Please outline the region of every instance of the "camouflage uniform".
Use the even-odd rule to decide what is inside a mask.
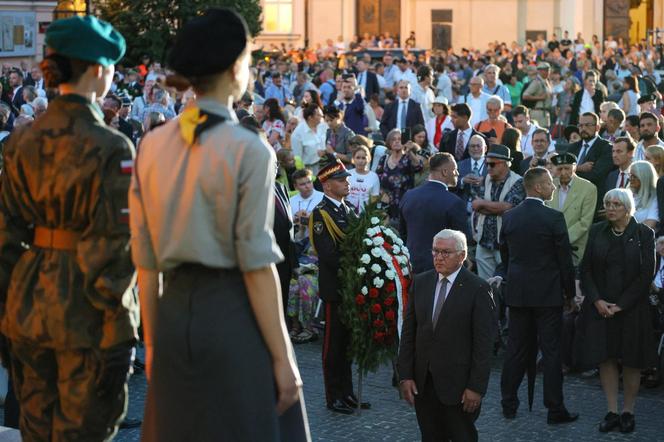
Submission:
[[[100,396],[99,374],[104,363],[104,352],[133,342],[137,339],[138,302],[129,287],[134,273],[130,255],[127,199],[134,154],[130,141],[120,133],[105,126],[100,110],[80,96],[68,95],[56,98],[43,116],[28,127],[17,129],[5,147],[5,165],[0,181],[0,298],[1,330],[11,343],[11,360],[16,392],[21,408],[21,431],[25,441],[76,440],[95,441],[111,438],[126,408],[126,378],[112,391]],[[49,246],[36,242],[35,231],[57,228]],[[58,235],[76,238],[67,248],[58,246]]]

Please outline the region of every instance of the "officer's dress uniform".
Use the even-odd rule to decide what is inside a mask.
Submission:
[[[340,257],[339,245],[343,238],[343,232],[347,228],[349,216],[354,212],[342,202],[337,201],[325,196],[322,201],[314,210],[312,214],[310,230],[311,240],[319,259],[319,282],[320,298],[325,302],[325,330],[322,357],[326,398],[328,406],[353,394],[351,362],[347,355],[350,343],[350,332],[341,321],[341,308],[340,281],[338,276]]]

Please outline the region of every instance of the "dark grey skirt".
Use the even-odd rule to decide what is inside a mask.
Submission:
[[[276,396],[271,359],[254,318],[242,276],[238,270],[211,269],[198,265],[185,264],[164,275],[164,293],[158,302],[154,341],[154,354],[152,378],[148,390],[141,440],[148,442],[189,441],[303,441],[309,439],[303,400],[278,419],[275,408]]]

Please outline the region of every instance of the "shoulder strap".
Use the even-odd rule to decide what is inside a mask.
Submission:
[[[325,227],[329,232],[332,239],[335,244],[343,240],[346,234],[340,229],[326,210],[322,208],[319,208],[319,212],[321,215]],[[309,238],[311,246],[314,252],[316,252],[315,248],[315,244],[313,236],[314,227],[313,214],[309,219]]]

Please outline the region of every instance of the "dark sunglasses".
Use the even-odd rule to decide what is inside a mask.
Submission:
[[[491,168],[492,167],[493,167],[497,165],[502,163],[500,162],[486,162],[486,165]]]

